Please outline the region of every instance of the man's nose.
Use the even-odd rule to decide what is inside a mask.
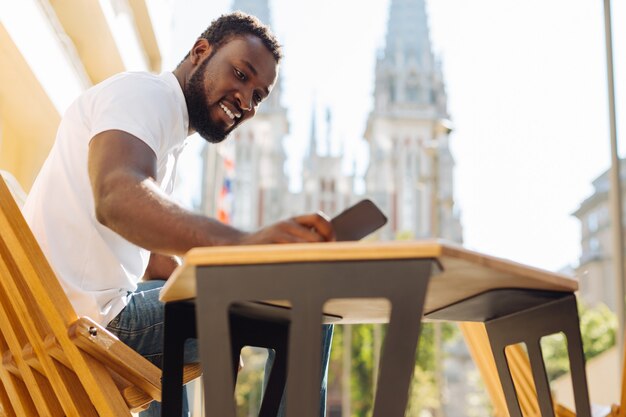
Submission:
[[[240,90],[236,93],[236,98],[239,106],[241,110],[245,111],[249,111],[253,109],[252,100],[252,92],[247,93],[247,92]]]

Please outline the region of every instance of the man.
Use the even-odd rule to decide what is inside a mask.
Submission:
[[[118,335],[120,339],[157,365],[161,366],[163,307],[157,298],[164,281],[138,282],[147,271],[148,277],[167,277],[176,265],[171,256],[180,255],[197,246],[330,241],[335,238],[330,224],[321,214],[309,214],[282,221],[255,232],[245,232],[180,207],[169,198],[174,185],[176,162],[187,137],[195,132],[211,143],[221,142],[240,124],[254,116],[258,106],[270,93],[276,81],[281,52],[274,35],[254,17],[237,12],[216,19],[195,43],[189,53],[173,72],[157,76],[145,73],[126,73],[115,76],[89,89],[71,105],[62,119],[53,148],[33,186],[25,207],[25,215],[78,314],[90,316]],[[185,361],[197,361],[196,340],[186,344]],[[160,415],[159,404],[155,404],[142,415]],[[330,343],[330,332],[327,328],[325,340]]]

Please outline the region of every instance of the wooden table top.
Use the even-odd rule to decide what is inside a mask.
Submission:
[[[196,267],[207,266],[325,262],[406,259],[433,259],[438,261],[441,270],[435,271],[430,281],[424,312],[430,312],[492,289],[503,288],[531,289],[552,291],[575,292],[578,288],[577,281],[569,277],[468,250],[460,246],[439,240],[420,240],[416,241],[367,242],[345,242],[212,247],[193,249],[186,254],[182,264],[169,279],[161,292],[160,300],[166,302],[196,298]],[[388,304],[384,299],[377,303],[361,303],[366,308],[360,309],[358,301],[332,300],[325,307],[326,312],[344,317],[343,323],[370,322],[385,322],[388,316]]]

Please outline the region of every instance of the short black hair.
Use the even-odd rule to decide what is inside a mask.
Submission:
[[[272,54],[278,64],[282,57],[281,47],[277,39],[268,26],[264,25],[258,18],[240,11],[236,11],[231,13],[222,15],[211,23],[207,29],[202,33],[198,39],[206,39],[216,50],[237,36],[252,35],[260,39],[266,47]],[[189,57],[190,53],[188,53],[183,60],[183,61]]]

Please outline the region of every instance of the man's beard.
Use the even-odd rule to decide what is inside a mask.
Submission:
[[[213,55],[210,55],[197,69],[190,78],[186,86],[185,93],[185,98],[187,106],[190,127],[196,131],[199,135],[209,142],[214,143],[220,143],[228,136],[229,132],[224,128],[212,121],[209,115],[207,91],[205,90],[204,81],[206,68]]]

